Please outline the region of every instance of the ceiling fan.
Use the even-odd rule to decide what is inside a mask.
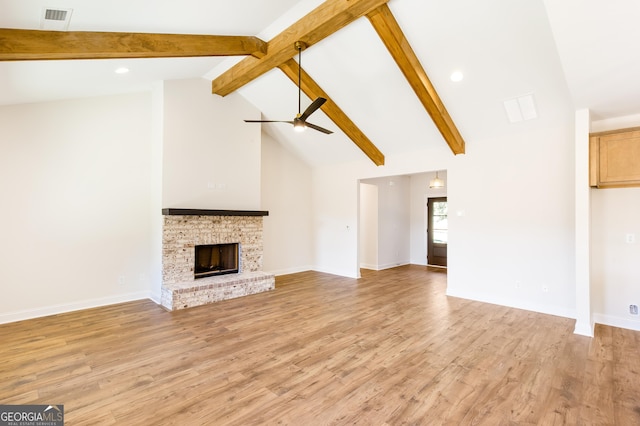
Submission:
[[[302,114],[301,112],[301,53],[303,46],[303,42],[297,41],[294,46],[298,49],[298,109],[298,113],[294,119],[290,121],[278,120],[243,120],[248,123],[288,123],[293,125],[295,130],[300,132],[305,130],[308,127],[326,134],[330,134],[334,132],[306,121],[309,116],[323,105],[326,101],[326,99],[321,97],[316,98],[306,109]]]

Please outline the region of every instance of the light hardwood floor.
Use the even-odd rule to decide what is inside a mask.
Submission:
[[[379,272],[364,271],[360,281],[310,271],[278,278],[273,292],[170,313],[147,300],[20,322],[0,326],[0,404],[64,404],[67,425],[242,425],[265,424],[313,425],[346,424],[379,425],[430,425],[441,424],[640,425],[640,332],[597,326],[594,339],[573,335],[574,320],[464,300],[445,296],[446,274],[417,266],[407,266]]]

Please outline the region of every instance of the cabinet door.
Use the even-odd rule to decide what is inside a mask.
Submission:
[[[627,132],[599,136],[598,152],[599,168],[599,186],[630,186],[640,184],[640,131]]]

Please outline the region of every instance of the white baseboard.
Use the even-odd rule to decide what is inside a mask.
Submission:
[[[146,291],[138,292],[119,295],[96,299],[85,300],[67,304],[57,305],[15,312],[0,314],[0,324],[8,323],[37,318],[92,308],[145,299],[151,299],[151,294]]]
[[[576,322],[574,330],[574,334],[576,334],[589,337],[593,337],[594,335],[594,325],[593,323],[589,324],[590,323],[576,321]]]
[[[360,278],[359,275],[359,267],[357,271],[352,271],[350,272],[342,270],[335,270],[316,267],[313,267],[311,270],[318,272],[350,278]]]
[[[627,318],[608,315],[603,314],[599,313],[593,313],[593,321],[596,323],[609,326],[627,329],[631,330],[640,331],[640,319],[636,320]]]
[[[310,266],[303,266],[283,269],[277,270],[265,271],[265,272],[276,275],[277,276],[286,275],[303,272],[313,270],[313,267],[309,265]]]
[[[385,270],[386,269],[391,269],[396,267],[403,266],[411,264],[410,262],[402,262],[398,263],[393,263],[381,265],[364,264],[360,264],[360,268],[377,271]]]
[[[378,266],[376,265],[364,263],[361,263],[360,266],[361,269],[373,270],[376,271],[378,270]]]
[[[156,303],[156,304],[161,305],[161,293],[151,292],[149,295],[149,299]]]
[[[503,299],[488,297],[486,295],[482,294],[467,292],[458,292],[454,290],[452,291],[448,286],[446,293],[447,296],[457,297],[465,299],[471,300],[503,306],[530,311],[544,314],[557,316],[567,318],[576,318],[575,311],[573,310],[560,307],[555,307],[530,303],[523,301],[518,301]]]

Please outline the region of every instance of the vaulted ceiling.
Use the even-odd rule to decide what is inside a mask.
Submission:
[[[350,10],[341,17],[345,26],[334,33],[319,24],[295,24],[311,12],[330,3],[318,0],[230,1],[185,0],[179,3],[148,0],[90,3],[81,0],[35,1],[0,0],[0,29],[39,29],[44,8],[73,9],[68,31],[80,31],[255,36],[251,44],[243,39],[238,49],[257,50],[247,59],[229,55],[243,52],[231,51],[217,57],[31,61],[0,61],[0,105],[148,90],[155,80],[204,77],[213,80],[213,91],[225,95],[235,91],[255,105],[266,119],[289,120],[297,110],[296,62],[289,38],[302,39],[311,46],[303,53],[304,110],[314,97],[324,95],[331,100],[312,117],[314,123],[336,131],[332,136],[315,132],[293,133],[287,124],[262,124],[264,130],[312,165],[355,160],[368,156],[376,165],[385,162],[378,156],[425,148],[448,150],[451,154],[464,152],[464,141],[470,143],[520,124],[509,124],[502,101],[532,93],[538,114],[545,114],[545,105],[561,102],[572,108],[590,107],[596,119],[640,113],[640,82],[635,78],[640,70],[640,58],[632,43],[640,37],[636,24],[640,8],[633,0],[620,0],[610,3],[577,1],[447,0],[422,1],[400,0],[358,2],[374,8],[353,21]],[[239,75],[257,67],[261,61],[270,64],[238,84]],[[449,77],[454,70],[463,71],[465,78],[460,82],[452,82]],[[116,75],[113,71],[123,65],[131,70],[127,75]],[[277,48],[292,51],[270,60]],[[179,47],[192,42],[185,39],[176,41]],[[301,36],[290,34],[291,28],[299,30]],[[270,43],[267,51],[259,40]],[[204,40],[213,47],[215,39]],[[534,119],[525,126],[536,126]]]

